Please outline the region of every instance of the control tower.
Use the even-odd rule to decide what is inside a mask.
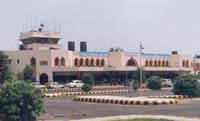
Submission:
[[[33,30],[28,31],[30,32],[21,32],[20,35],[19,41],[20,41],[24,44],[20,45],[24,47],[23,51],[24,50],[32,50],[36,49],[43,50],[50,50],[55,49],[55,50],[63,48],[61,47],[63,46],[58,44],[59,41],[62,37],[60,33],[61,32],[52,32],[45,30],[44,25],[42,24],[39,25],[41,26],[37,28],[39,29]]]

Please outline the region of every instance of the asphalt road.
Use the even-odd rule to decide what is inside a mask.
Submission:
[[[79,119],[97,117],[113,116],[122,115],[140,115],[144,114],[153,115],[165,115],[182,116],[187,117],[200,118],[200,99],[187,99],[181,100],[178,104],[174,105],[149,106],[135,105],[123,105],[109,104],[95,103],[75,102],[73,100],[74,96],[63,96],[65,97],[53,98],[48,98],[44,99],[47,113],[40,117],[40,119],[50,120],[55,119],[53,120],[59,119],[66,120],[75,119]],[[145,96],[162,95],[168,95],[172,94],[171,92],[167,91],[164,91],[160,92],[143,92],[144,97]],[[131,94],[125,93],[127,94],[121,93],[123,94],[105,94],[107,95],[111,95],[132,96],[137,96],[139,95],[138,91],[137,93]]]

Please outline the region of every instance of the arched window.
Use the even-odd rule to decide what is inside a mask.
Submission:
[[[99,66],[100,66],[100,61],[98,57],[96,60],[96,65]]]
[[[188,66],[189,68],[189,61],[187,59],[185,63],[187,64],[185,64],[187,68]]]
[[[101,59],[101,66],[105,66],[105,60],[103,59]]]
[[[30,62],[31,66],[35,66],[36,65],[36,61],[35,57],[32,57],[31,60],[31,64]]]
[[[182,67],[185,67],[185,60],[183,60],[182,63]]]
[[[79,66],[79,61],[77,57],[74,62],[75,67],[76,66]]]
[[[59,66],[59,58],[57,57],[56,56],[54,64],[55,66]]]
[[[149,61],[147,59],[145,62],[145,66],[149,67],[147,66],[149,66]]]
[[[127,63],[127,66],[137,66],[137,61],[135,59],[131,58],[130,58]]]
[[[94,59],[92,58],[90,63],[92,67],[93,65],[94,67]]]
[[[166,60],[166,65],[165,63],[166,67],[169,67],[169,62],[170,61]]]
[[[149,65],[151,68],[152,66],[152,60],[150,60]]]
[[[154,65],[156,68],[157,64],[157,60],[154,61]]]
[[[84,66],[84,59],[82,57],[80,60],[80,66]]]
[[[158,65],[156,66],[160,67],[161,65],[161,60],[158,60]]]
[[[89,59],[87,57],[86,62],[86,66],[90,66],[89,63]]]
[[[65,58],[63,56],[61,59],[61,66],[65,66]]]
[[[162,66],[165,67],[166,65],[164,64],[166,64],[164,59],[162,62]]]

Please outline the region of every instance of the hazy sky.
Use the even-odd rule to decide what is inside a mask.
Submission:
[[[66,45],[68,40],[75,40],[77,47],[80,40],[86,40],[88,43],[88,51],[106,51],[111,47],[116,47],[118,46],[123,48],[127,51],[131,51],[135,52],[138,51],[138,45],[140,40],[145,47],[144,52],[163,53],[171,53],[172,50],[177,50],[181,53],[193,54],[200,53],[200,0],[0,0],[0,28],[1,26],[0,35],[0,50],[15,50],[20,43],[18,42],[19,32],[22,31],[22,21],[25,21],[26,25],[30,25],[30,19],[38,17],[39,19],[43,20],[47,23],[52,24],[56,22],[62,25],[62,29],[63,39],[59,42]]]

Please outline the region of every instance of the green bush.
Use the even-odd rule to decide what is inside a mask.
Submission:
[[[0,111],[1,111],[4,118],[3,120],[10,121],[20,120],[21,121],[32,121],[36,119],[36,117],[37,117],[43,113],[44,113],[44,106],[43,102],[44,94],[41,90],[34,88],[29,82],[16,80],[17,81],[6,81],[2,88],[2,89],[0,92]]]
[[[82,80],[84,84],[93,85],[94,85],[94,77],[91,75],[85,75],[80,79]]]
[[[88,84],[84,84],[82,87],[82,90],[85,92],[89,92],[92,88],[92,86]]]
[[[149,89],[160,90],[162,87],[162,83],[161,79],[157,76],[154,76],[150,77],[147,81],[147,86]]]
[[[179,95],[187,95],[193,97],[199,97],[200,95],[200,82],[199,84],[195,76],[188,74],[181,74],[183,75],[179,75],[176,79],[176,81],[174,85],[173,90],[174,94]]]

